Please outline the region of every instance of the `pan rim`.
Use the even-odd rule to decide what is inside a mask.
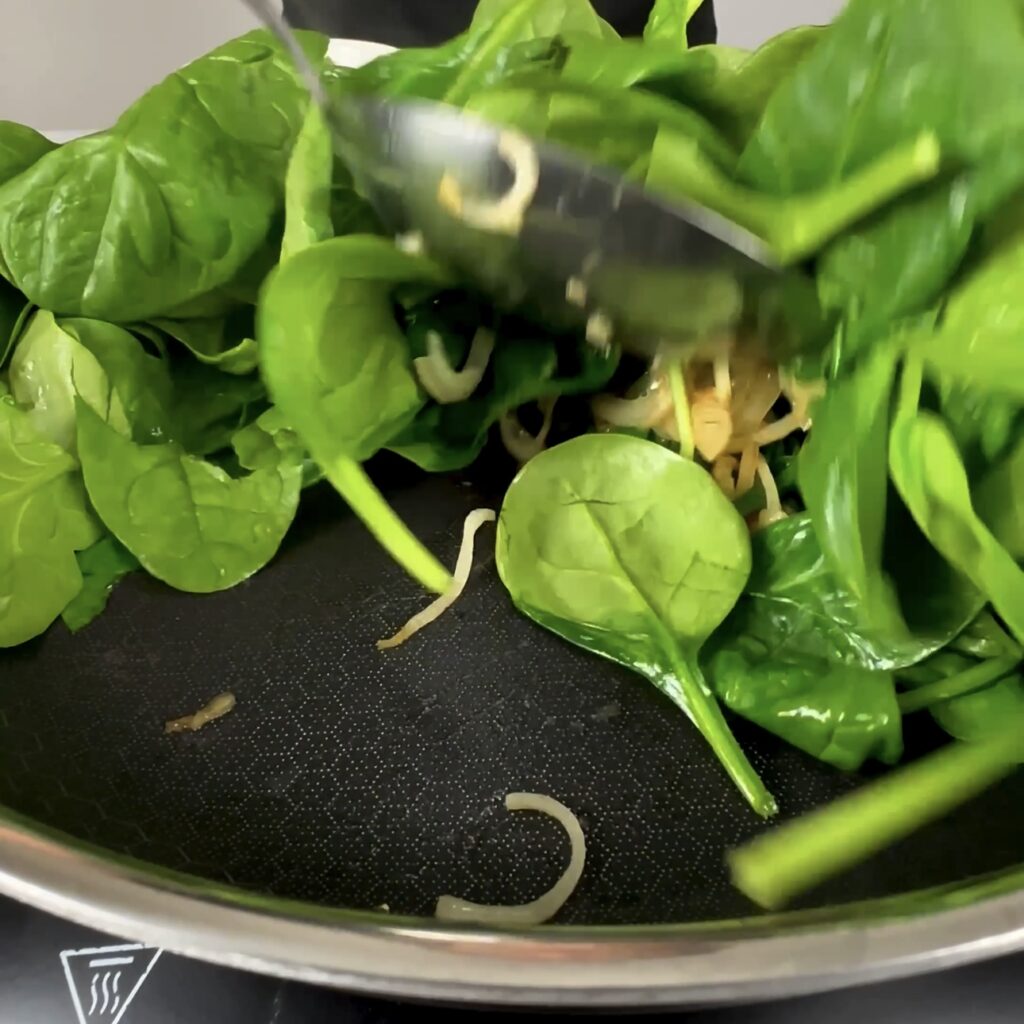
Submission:
[[[0,808],[0,890],[2,894],[78,924],[224,966],[384,997],[515,1007],[603,1008],[708,1006],[802,995],[899,978],[977,961],[1024,949],[1024,865],[941,888],[817,911],[796,911],[758,919],[655,926],[550,926],[520,933],[458,929],[421,920],[270,898],[118,856]]]

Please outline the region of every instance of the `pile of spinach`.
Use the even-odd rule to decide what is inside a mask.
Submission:
[[[753,807],[768,816],[775,804],[732,736],[722,706],[842,770],[901,758],[904,717],[927,712],[959,742],[999,737],[1008,719],[1024,725],[1024,513],[1024,14],[1018,0],[852,0],[833,25],[789,31],[752,54],[722,46],[687,47],[690,0],[658,0],[643,39],[620,39],[585,0],[482,0],[467,30],[441,47],[398,51],[353,72],[329,67],[322,36],[302,37],[328,96],[355,93],[442,101],[582,152],[669,198],[699,200],[758,234],[812,283],[829,327],[779,369],[791,379],[825,381],[807,438],[766,449],[790,515],[753,534],[698,463],[646,437],[587,433],[528,462],[510,488],[499,523],[498,568],[516,605],[546,627],[645,676],[693,719]],[[501,416],[539,399],[602,392],[617,373],[619,354],[495,311],[428,255],[412,255],[381,234],[281,48],[264,33],[252,33],[195,62],[151,90],[106,131],[57,148],[28,128],[0,122],[0,644],[20,644],[60,617],[78,629],[101,609],[112,583],[138,566],[179,589],[205,592],[235,585],[273,558],[307,485],[328,480],[399,563],[429,590],[444,591],[449,575],[390,508],[363,466],[385,448],[434,473],[461,468],[478,459]],[[440,402],[425,391],[413,367],[434,333],[457,370],[481,325],[496,338],[488,368],[468,399]]]

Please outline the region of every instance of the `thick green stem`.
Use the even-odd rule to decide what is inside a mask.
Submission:
[[[326,476],[394,560],[422,585],[435,593],[444,593],[452,582],[448,572],[414,535],[382,496],[359,463],[349,459],[337,459],[325,471]]]
[[[949,812],[1013,771],[1024,753],[1021,723],[1017,724],[985,743],[955,743],[808,815],[756,839],[727,855],[735,885],[756,903],[773,909]]]
[[[695,445],[693,435],[691,409],[686,390],[685,381],[681,365],[673,361],[668,370],[668,376],[679,440],[680,455],[692,461],[695,453]]]
[[[760,778],[736,739],[715,697],[706,682],[695,658],[680,657],[674,664],[676,674],[656,681],[659,688],[683,710],[699,730],[748,802],[760,816],[767,818],[777,813],[777,803]]]
[[[1013,656],[1007,656],[988,659],[959,673],[901,694],[898,700],[900,711],[904,714],[909,714],[936,704],[980,690],[996,682],[1014,670],[1019,663],[1019,659]]]

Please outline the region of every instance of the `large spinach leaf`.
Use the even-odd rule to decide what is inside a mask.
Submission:
[[[39,435],[27,413],[15,407],[10,397],[0,397],[0,648],[17,645],[43,632],[82,588],[82,577],[74,553],[90,546],[99,536],[99,528],[89,511],[76,460],[61,447]]]
[[[280,210],[286,162],[308,98],[295,75],[286,51],[264,31],[233,41],[170,76],[130,107],[110,131],[74,141],[44,156],[0,190],[0,252],[14,282],[32,301],[55,312],[118,321],[144,320],[214,294],[240,276],[266,245]],[[306,37],[311,53],[322,55],[326,42],[322,37]],[[224,308],[226,297],[212,303]]]
[[[0,369],[4,368],[9,355],[20,335],[32,310],[32,306],[21,293],[0,276]]]
[[[78,446],[86,488],[94,508],[107,527],[149,573],[180,590],[204,593],[227,589],[252,575],[274,556],[294,516],[301,488],[302,470],[299,458],[282,457],[276,464],[235,480],[207,461],[188,455],[177,443],[139,445],[112,429],[83,402],[78,403]]]
[[[691,19],[701,5],[702,0],[655,0],[643,33],[645,42],[668,45],[683,49],[688,46],[687,27]]]
[[[424,402],[412,371],[410,353],[392,307],[391,294],[398,284],[414,283],[440,287],[447,281],[443,272],[428,260],[400,252],[387,240],[370,236],[349,236],[309,246],[283,263],[268,281],[259,309],[258,326],[263,372],[272,398],[327,477],[397,561],[426,586],[442,592],[448,585],[448,574],[394,514],[359,465],[394,439],[413,419]]]
[[[888,446],[890,471],[896,487],[921,530],[944,558],[986,595],[1018,641],[1024,642],[1024,571],[992,534],[974,510],[968,477],[954,439],[942,419],[933,413],[918,408],[920,393],[920,365],[910,361],[905,369],[898,412],[893,423]]]
[[[978,514],[997,539],[1015,559],[1024,561],[1024,439],[1022,439],[1011,454],[987,474],[971,494]]]
[[[299,133],[289,162],[285,180],[285,226],[281,254],[282,261],[290,255],[315,243],[333,237],[334,223],[332,218],[334,154],[330,132],[318,105],[310,104],[302,127]]]
[[[597,434],[580,437],[540,454],[524,467],[505,496],[498,527],[497,562],[500,576],[518,608],[540,624],[576,644],[625,665],[647,678],[693,720],[750,804],[765,817],[775,812],[775,803],[734,738],[697,662],[700,648],[734,606],[750,571],[750,542],[744,522],[703,469],[659,445],[622,434]]]
[[[0,185],[26,170],[42,157],[58,146],[40,134],[30,127],[9,121],[0,121]]]
[[[859,608],[828,567],[807,514],[790,517],[756,534],[752,541],[753,567],[749,582],[736,607],[710,641],[704,655],[707,674],[717,695],[727,707],[816,757],[850,771],[871,757],[893,764],[902,752],[901,719],[890,669],[915,662],[935,649],[936,643],[908,637],[901,642],[881,640],[867,633],[859,619]]]

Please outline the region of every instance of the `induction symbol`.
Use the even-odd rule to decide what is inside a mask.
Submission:
[[[119,1024],[126,1010],[146,979],[161,953],[160,949],[137,944],[64,951],[60,954],[79,1024]]]

